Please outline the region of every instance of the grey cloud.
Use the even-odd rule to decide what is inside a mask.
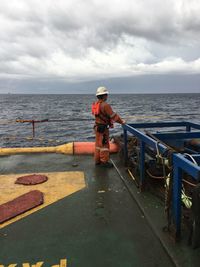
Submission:
[[[158,0],[146,0],[136,1],[124,0],[123,5],[116,1],[94,1],[90,0],[86,1],[72,0],[67,1],[61,0],[60,1],[18,0],[2,4],[0,8],[0,39],[1,43],[0,52],[0,59],[1,63],[0,68],[1,73],[28,75],[48,76],[48,72],[45,68],[50,61],[50,70],[49,75],[57,75],[58,71],[53,74],[52,65],[61,64],[54,59],[55,54],[60,54],[59,60],[62,61],[62,55],[67,59],[77,60],[80,65],[87,57],[91,65],[97,67],[101,70],[101,60],[90,58],[91,48],[103,55],[115,53],[119,45],[122,52],[128,48],[132,48],[129,56],[123,62],[129,71],[134,68],[134,62],[140,63],[154,63],[161,62],[169,57],[180,58],[186,61],[190,61],[199,58],[200,24],[198,5],[196,9],[192,8],[193,1],[188,5],[182,6],[183,1],[179,0],[175,2],[181,4],[177,7],[173,0],[164,3]],[[145,50],[147,56],[143,58],[136,55],[136,60],[132,55],[138,52],[141,40],[143,41],[141,51]],[[128,43],[127,36],[132,38],[132,42]],[[67,68],[65,63],[62,68]],[[96,75],[98,76],[96,68],[95,69]],[[191,9],[187,9],[190,4]],[[133,49],[137,46],[137,50]],[[113,73],[114,76],[118,74]]]
[[[185,22],[183,22],[184,28],[186,30],[190,32],[194,32],[195,33],[200,34],[200,19],[196,17],[191,17],[193,16],[189,17],[188,20],[187,18]],[[199,35],[198,38],[200,37]]]
[[[171,6],[173,6],[171,1],[163,6],[157,1],[150,1],[139,8],[134,10],[134,6],[129,9],[125,9],[117,12],[110,10],[112,9],[104,10],[106,5],[99,8],[99,6],[96,2],[90,1],[89,4],[81,4],[77,1],[75,1],[74,5],[69,5],[57,6],[54,4],[47,6],[46,12],[35,9],[27,5],[26,13],[17,17],[14,12],[8,14],[15,19],[12,23],[17,24],[15,28],[15,35],[20,36],[33,36],[37,35],[46,38],[44,28],[46,25],[50,33],[58,36],[57,31],[68,39],[77,37],[78,41],[81,41],[83,47],[93,46],[99,49],[103,48],[110,43],[115,43],[120,39],[123,34],[142,37],[148,40],[153,40],[156,42],[173,42],[176,35],[176,44],[181,40],[185,30],[190,31],[192,27],[197,27],[198,24],[191,25],[191,21],[198,21],[197,17],[192,17],[192,14],[188,15],[188,23],[184,24],[181,17],[177,15]],[[159,13],[154,5],[153,9],[151,4],[158,4]]]
[[[134,37],[139,37],[151,42],[150,46],[154,46],[156,43],[163,45],[163,54],[165,54],[165,47],[172,47],[169,50],[177,51],[180,55],[180,51],[176,47],[185,44],[184,52],[179,56],[186,57],[185,54],[189,54],[187,50],[189,44],[193,38],[193,50],[197,50],[199,37],[193,36],[193,31],[198,24],[191,25],[190,21],[199,21],[197,14],[194,18],[193,13],[189,14],[186,21],[184,21],[184,15],[177,14],[171,1],[167,4],[163,5],[161,2],[155,1],[149,1],[149,5],[143,10],[126,9],[121,11],[115,12],[110,9],[106,10],[102,10],[96,3],[91,1],[90,5],[84,5],[84,8],[81,10],[71,6],[62,10],[54,8],[50,13],[49,21],[52,32],[58,38],[58,42],[64,38],[65,43],[60,44],[60,46],[66,54],[68,53],[73,56],[77,57],[85,55],[89,46],[102,51],[106,49],[110,50],[120,42],[125,34]],[[153,3],[158,5],[158,7],[150,7]],[[191,58],[194,58],[194,52]],[[95,12],[91,13],[93,9]],[[187,57],[189,60],[189,55]]]

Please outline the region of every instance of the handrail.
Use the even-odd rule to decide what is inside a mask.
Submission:
[[[149,146],[155,150],[158,149],[161,154],[165,153],[170,151],[172,155],[173,175],[173,191],[172,210],[172,214],[176,229],[176,237],[179,238],[181,231],[181,195],[182,175],[183,171],[187,173],[192,176],[195,181],[200,181],[200,167],[192,161],[184,157],[184,155],[173,149],[170,150],[168,146],[163,143],[162,140],[173,139],[185,139],[200,138],[200,132],[191,132],[191,128],[200,129],[200,125],[194,123],[186,122],[165,122],[161,123],[141,123],[127,124],[123,125],[124,137],[124,147],[125,163],[128,159],[128,152],[127,148],[128,138],[127,131],[139,139],[140,143],[140,187],[143,183],[145,178],[144,176],[145,172],[145,146]],[[185,126],[187,133],[163,133],[155,134],[155,140],[150,136],[146,135],[136,128],[154,128],[175,127],[178,126]],[[200,154],[191,155],[195,160],[196,163],[200,163]],[[157,141],[160,137],[161,142]]]

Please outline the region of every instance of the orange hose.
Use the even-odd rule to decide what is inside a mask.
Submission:
[[[74,154],[94,154],[95,146],[95,142],[74,142]],[[110,153],[117,153],[119,150],[119,146],[115,143],[110,143]]]

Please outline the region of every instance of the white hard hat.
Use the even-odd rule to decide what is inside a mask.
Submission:
[[[106,87],[101,87],[97,88],[96,96],[107,94],[109,93]]]

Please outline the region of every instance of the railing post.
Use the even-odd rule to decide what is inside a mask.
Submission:
[[[191,127],[188,123],[186,126],[186,132],[190,132],[191,131]]]
[[[128,142],[127,134],[127,130],[123,128],[124,134],[124,164],[126,165],[128,161],[128,150],[127,146]]]
[[[175,224],[176,230],[175,235],[176,233],[176,238],[178,238],[180,237],[181,229],[181,195],[182,177],[182,172],[181,168],[177,166],[175,161],[174,158],[174,154],[173,157],[173,194],[172,198],[173,198],[172,202],[173,208],[172,206],[173,215],[173,219]]]
[[[35,122],[36,121],[32,120],[32,130],[33,134],[32,136],[34,139],[35,135]]]
[[[145,144],[142,140],[140,143],[140,187],[142,188],[144,184],[145,176]]]

